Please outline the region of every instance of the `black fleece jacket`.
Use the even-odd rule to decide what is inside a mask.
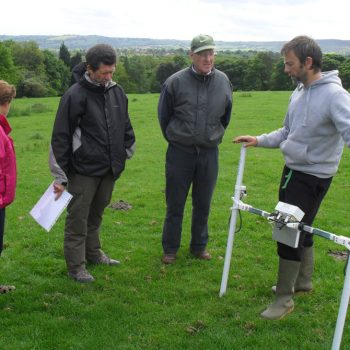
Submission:
[[[115,180],[119,177],[125,166],[127,152],[129,156],[134,152],[135,137],[128,113],[128,100],[122,88],[114,82],[107,87],[93,84],[84,77],[85,65],[80,63],[73,73],[77,79],[80,75],[80,80],[71,86],[62,97],[59,105],[53,130],[51,144],[53,156],[49,161],[57,164],[50,164],[54,177],[69,180],[69,174],[74,173],[89,176],[102,176],[112,170]]]

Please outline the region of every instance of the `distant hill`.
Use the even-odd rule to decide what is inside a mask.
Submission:
[[[16,36],[0,35],[0,41],[8,40],[19,41],[36,41],[41,49],[49,49],[58,50],[63,41],[70,50],[79,49],[86,49],[98,43],[105,43],[120,49],[138,49],[142,50],[151,49],[182,49],[187,50],[191,41],[185,40],[163,39],[137,38],[117,38],[92,35],[85,36],[79,35],[46,36],[42,35],[24,35]],[[282,41],[234,41],[230,42],[222,41],[217,41],[218,51],[222,51],[227,50],[231,51],[242,50],[268,51],[279,52],[284,42]],[[317,40],[324,53],[336,53],[350,55],[350,40],[326,39]]]

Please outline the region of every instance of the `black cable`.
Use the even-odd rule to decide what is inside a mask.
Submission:
[[[238,210],[240,221],[239,227],[238,230],[235,231],[235,233],[241,232],[240,231],[242,228],[242,217],[241,210]]]
[[[242,217],[241,210],[238,210],[240,221],[239,228],[234,232],[236,233],[240,232],[240,231],[242,228]],[[232,211],[231,214],[228,220],[228,228],[230,227],[230,223],[232,215]]]

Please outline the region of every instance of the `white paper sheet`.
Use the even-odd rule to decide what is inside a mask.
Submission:
[[[72,197],[72,195],[66,191],[63,192],[59,199],[55,200],[54,188],[52,183],[45,192],[30,212],[30,214],[38,224],[40,224],[48,233],[56,222],[63,211],[67,206]]]

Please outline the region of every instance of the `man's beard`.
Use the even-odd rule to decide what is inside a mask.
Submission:
[[[300,79],[299,81],[296,77],[291,77],[291,79],[293,83],[293,84],[298,85],[300,83]]]
[[[298,76],[292,76],[291,78],[294,84],[298,85],[300,83],[304,84],[304,86],[307,81],[307,74],[305,70],[302,70]],[[300,66],[301,69],[304,66]]]

